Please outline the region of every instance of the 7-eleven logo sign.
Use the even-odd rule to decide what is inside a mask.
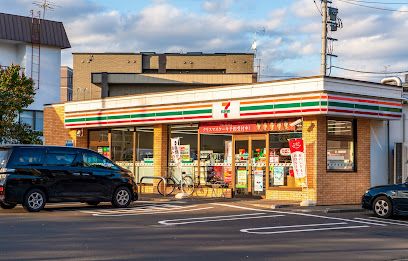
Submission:
[[[224,118],[228,118],[228,114],[232,111],[229,108],[231,104],[231,102],[223,102],[222,105],[224,107],[221,111],[221,113],[225,114],[224,115]]]
[[[240,102],[238,101],[227,101],[225,102],[218,102],[213,104],[213,118],[216,119],[236,119],[240,117]]]

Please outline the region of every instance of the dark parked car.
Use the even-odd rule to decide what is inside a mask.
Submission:
[[[378,186],[371,188],[367,190],[362,199],[362,207],[369,210],[373,210],[375,215],[379,217],[387,218],[393,215],[408,215],[408,178],[405,183],[401,184]]]
[[[67,147],[23,145],[0,146],[0,206],[5,209],[12,209],[18,204],[22,204],[27,211],[34,212],[42,210],[47,202],[85,202],[91,205],[96,205],[102,202],[110,201],[114,207],[127,207],[133,200],[137,200],[137,187],[132,178],[129,171],[121,168],[105,157],[93,151],[86,149]]]

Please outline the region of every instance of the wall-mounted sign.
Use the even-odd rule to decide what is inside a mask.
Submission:
[[[294,174],[295,178],[299,178],[297,179],[304,178],[306,175],[306,163],[303,140],[300,138],[296,138],[294,139],[290,139],[289,142],[290,149],[291,153],[291,157],[292,161]]]
[[[282,166],[274,166],[273,171],[273,184],[276,186],[283,186],[284,184],[284,167]]]
[[[293,131],[297,128],[294,126],[290,126],[290,123],[294,121],[294,119],[284,119],[280,120],[270,120],[248,121],[214,122],[200,123],[199,127],[200,133],[242,133],[265,132],[270,132],[289,131]]]
[[[240,102],[238,101],[228,101],[224,102],[218,102],[213,104],[213,111],[212,109],[214,119],[236,119],[240,117]]]

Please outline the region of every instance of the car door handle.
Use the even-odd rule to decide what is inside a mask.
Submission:
[[[74,172],[74,173],[71,174],[75,176],[80,176],[82,174],[78,172]]]
[[[88,173],[82,173],[82,176],[90,176],[90,174]]]

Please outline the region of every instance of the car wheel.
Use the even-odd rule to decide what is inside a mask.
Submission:
[[[4,202],[0,202],[0,207],[3,209],[11,209],[15,208],[17,204],[8,203]]]
[[[119,187],[114,193],[112,199],[112,205],[117,208],[123,208],[128,207],[132,200],[132,194],[130,190],[126,187],[122,186],[124,187]]]
[[[375,199],[372,207],[374,211],[374,214],[378,217],[384,218],[388,218],[392,216],[393,210],[392,204],[390,200],[387,197],[383,196],[382,196]]]
[[[24,199],[23,206],[27,211],[32,212],[38,212],[43,209],[46,203],[46,198],[45,194],[42,190],[38,189],[31,189],[26,195]]]
[[[96,206],[101,203],[100,202],[100,201],[87,201],[86,203],[91,206]]]

